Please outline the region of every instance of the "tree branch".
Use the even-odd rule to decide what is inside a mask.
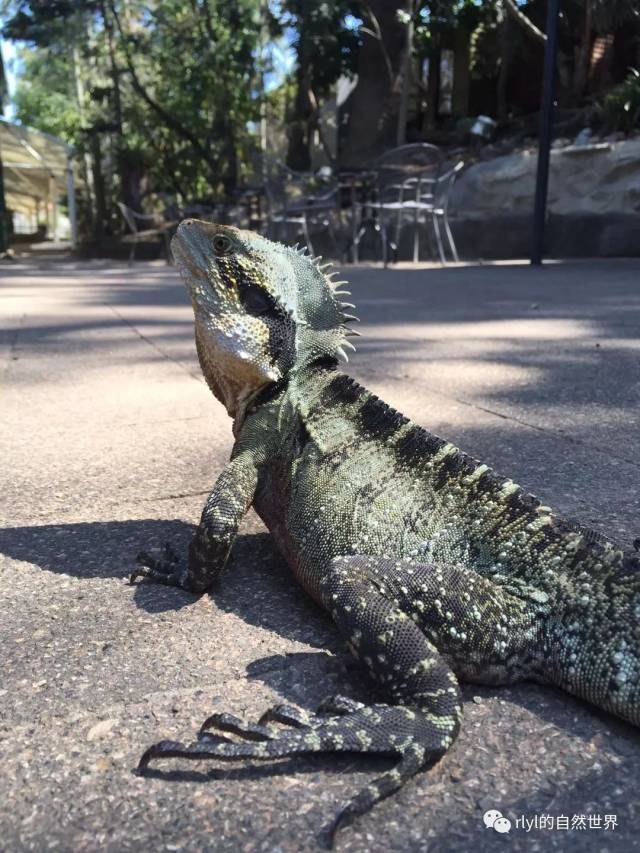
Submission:
[[[312,109],[312,118],[313,124],[318,133],[319,139],[325,154],[333,169],[336,164],[336,159],[331,149],[321,124],[321,117],[319,104],[315,94],[312,88],[308,85],[307,90],[308,99]]]
[[[397,81],[396,76],[393,71],[393,68],[389,54],[384,43],[382,32],[378,20],[370,6],[366,0],[361,0],[362,6],[371,23],[373,30],[363,27],[361,28],[361,32],[368,34],[379,42],[389,80],[392,88],[395,88]]]
[[[547,41],[547,36],[521,11],[513,0],[503,0],[504,6],[507,11],[526,29],[528,33],[538,41],[543,43]]]
[[[109,8],[114,18],[122,44],[126,63],[134,88],[139,95],[164,121],[166,125],[192,144],[193,148],[200,154],[211,169],[215,167],[209,153],[197,137],[193,133],[152,98],[139,80],[128,49],[118,14],[113,0],[109,0]]]

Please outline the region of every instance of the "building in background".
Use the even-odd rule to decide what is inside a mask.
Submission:
[[[45,133],[0,119],[0,154],[2,159],[6,207],[10,232],[10,242],[13,237],[25,240],[29,235],[35,240],[69,240],[74,247],[77,242],[77,230],[74,173],[71,148],[60,139]]]

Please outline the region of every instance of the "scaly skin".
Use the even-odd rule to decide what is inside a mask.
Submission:
[[[238,229],[187,220],[180,226],[172,248],[194,303],[198,355],[208,384],[234,419],[235,444],[231,459],[209,497],[184,566],[170,550],[159,561],[144,553],[134,574],[201,593],[211,587],[221,573],[242,517],[252,505],[266,524],[300,585],[329,611],[352,652],[384,690],[388,703],[367,706],[336,696],[311,715],[280,705],[252,726],[224,713],[207,719],[197,743],[187,746],[166,740],[148,749],[141,761],[142,769],[155,757],[269,758],[311,752],[364,752],[398,756],[397,766],[358,794],[337,816],[332,833],[444,754],[458,735],[462,710],[458,680],[505,685],[525,679],[554,684],[640,726],[640,561],[603,537],[561,519],[513,483],[403,417],[336,369],[352,318],[335,285],[314,259]],[[241,736],[239,742],[209,734],[211,727]],[[272,720],[290,727],[284,730],[269,724]]]

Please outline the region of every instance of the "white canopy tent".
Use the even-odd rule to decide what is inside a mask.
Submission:
[[[33,231],[43,219],[46,223],[48,236],[55,240],[59,235],[60,196],[67,195],[70,238],[73,247],[77,242],[77,219],[72,148],[59,138],[38,130],[15,124],[0,118],[0,157],[3,169],[6,208],[35,225]]]

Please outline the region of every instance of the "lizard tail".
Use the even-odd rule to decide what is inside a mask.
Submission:
[[[549,636],[549,677],[554,684],[635,725],[640,727],[640,565],[637,557],[629,555],[618,569],[604,577],[596,579],[584,572],[577,577],[574,589],[562,610],[561,617],[552,624]]]

